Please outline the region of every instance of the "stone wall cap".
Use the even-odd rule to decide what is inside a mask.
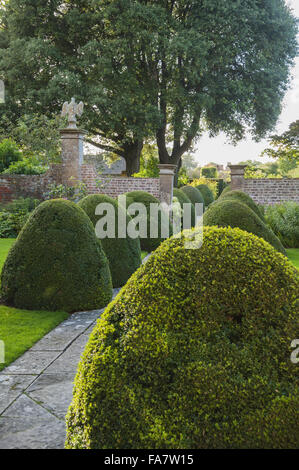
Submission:
[[[84,134],[84,135],[88,133],[88,131],[82,129],[76,128],[62,128],[64,129],[59,129],[60,134],[72,134],[70,135],[79,134]]]
[[[231,169],[241,169],[239,170],[244,169],[249,165],[244,164],[246,165],[235,165],[231,164],[227,166]]]

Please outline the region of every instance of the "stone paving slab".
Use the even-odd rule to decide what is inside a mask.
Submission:
[[[63,449],[65,440],[65,415],[72,399],[73,383],[80,357],[91,333],[104,309],[87,312],[80,312],[72,315],[56,328],[37,343],[31,349],[9,366],[0,372],[0,449]],[[114,298],[118,293],[121,289],[114,289]]]
[[[24,390],[33,383],[37,376],[35,375],[0,375],[0,414],[4,412],[13,402],[17,398],[21,395]]]
[[[37,375],[43,372],[61,353],[58,351],[36,351],[28,350],[24,355],[19,358],[11,365],[7,367],[2,371],[1,370],[0,375],[21,375],[26,374],[33,375]]]
[[[61,355],[47,368],[46,372],[47,374],[66,373],[73,373],[73,376],[77,369],[80,358],[85,348],[87,340],[88,340],[88,336],[81,335],[75,342],[71,344],[65,352]]]
[[[65,423],[48,413],[45,418],[35,418],[31,417],[27,418],[12,418],[0,417],[0,449],[63,449],[65,441]]]
[[[26,391],[27,396],[33,399],[46,409],[57,417],[63,420],[64,419],[72,399],[74,377],[74,373],[63,373],[51,374],[43,373]]]

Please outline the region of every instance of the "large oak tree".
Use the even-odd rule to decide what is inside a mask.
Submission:
[[[2,18],[2,31],[0,35],[0,73],[7,85],[6,113],[12,119],[23,113],[42,112],[46,114],[57,113],[63,101],[73,95],[87,104],[82,122],[100,147],[126,157],[129,175],[137,170],[143,140],[155,134],[159,151],[160,162],[178,164],[204,128],[214,135],[221,130],[236,140],[244,136],[246,129],[250,129],[255,138],[263,137],[274,127],[280,112],[281,102],[288,84],[289,70],[296,52],[296,22],[283,0],[80,0],[73,1],[44,0],[10,0]]]

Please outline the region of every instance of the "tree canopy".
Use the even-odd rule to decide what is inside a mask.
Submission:
[[[296,21],[282,0],[231,0],[223,2],[216,0],[96,0],[63,1],[59,0],[10,0],[2,14],[0,38],[0,77],[6,81],[7,100],[5,112],[12,120],[24,113],[28,114],[37,112],[51,115],[58,112],[64,100],[73,96],[86,103],[82,124],[94,138],[99,147],[125,157],[129,174],[138,171],[138,163],[144,139],[155,135],[161,163],[178,163],[204,128],[214,135],[221,130],[234,139],[242,139],[248,126],[256,139],[263,137],[273,128],[280,113],[281,101],[288,84],[289,69],[296,54]]]
[[[270,148],[267,148],[263,153],[263,155],[266,155],[272,158],[279,159],[280,162],[284,162],[285,166],[295,164],[299,164],[299,120],[291,123],[288,130],[280,135],[273,135],[270,140]]]

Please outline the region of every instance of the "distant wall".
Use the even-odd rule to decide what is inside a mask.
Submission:
[[[244,179],[243,186],[243,191],[250,195],[254,201],[260,204],[266,204],[271,205],[276,204],[283,201],[294,201],[299,203],[299,178],[293,179]]]
[[[287,201],[294,201],[299,203],[299,178],[285,178],[263,179],[245,179],[244,176],[246,165],[230,165],[231,175],[231,188],[234,190],[241,190],[248,194],[256,203],[261,204],[272,205]]]
[[[0,202],[4,203],[20,197],[31,197],[39,199],[42,198],[43,194],[48,190],[49,185],[55,182],[58,182],[60,177],[59,171],[60,165],[53,165],[49,171],[41,175],[0,175]]]
[[[98,175],[93,165],[85,164],[81,166],[81,179],[87,186],[87,190],[89,194],[99,193],[108,195],[109,196],[115,198],[124,193],[134,191],[145,191],[151,194],[157,198],[160,198],[160,178],[139,178],[115,176]],[[101,186],[97,188],[97,180],[100,180]]]

